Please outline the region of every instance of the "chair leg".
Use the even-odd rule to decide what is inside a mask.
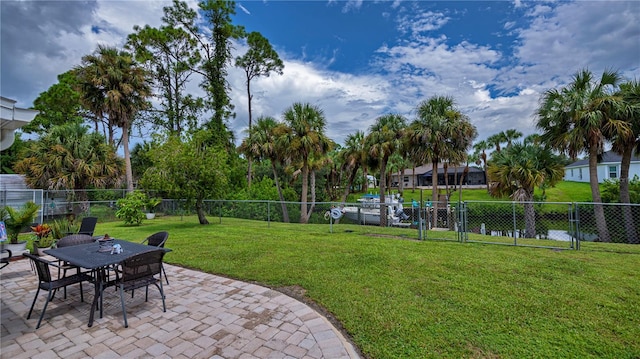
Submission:
[[[123,286],[124,285],[120,284],[120,296],[123,314],[125,328],[128,328],[128,324],[126,316],[126,308],[124,298],[124,293]]]
[[[48,305],[49,301],[53,299],[53,296],[55,292],[52,293],[51,288],[47,296],[47,300],[43,308],[37,324],[36,327],[36,329],[38,329],[44,316],[46,309]]]
[[[162,272],[166,281],[167,285],[169,285],[168,277],[166,276],[166,272],[162,263],[161,266]]]
[[[100,294],[100,302],[99,307],[100,305],[100,318],[104,317],[103,316],[103,297],[104,293],[103,293],[105,288],[104,287],[101,281],[100,286],[99,292]]]
[[[36,301],[40,290],[40,288],[39,286],[35,295],[34,299],[28,314],[27,319],[31,319],[30,318],[31,315]]]
[[[160,292],[162,300],[163,306],[163,312],[166,312],[165,296],[164,294],[162,281],[160,279],[159,284],[160,285],[156,284]]]

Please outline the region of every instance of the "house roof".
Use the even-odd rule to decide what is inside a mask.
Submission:
[[[466,166],[462,166],[464,167],[449,167],[447,172],[450,174],[459,173],[463,173],[464,170]],[[469,169],[469,173],[483,173],[485,172],[481,169],[476,167],[471,167],[470,165]],[[432,170],[430,170],[420,175],[424,177],[431,176],[432,176]],[[438,171],[439,174],[443,174],[443,172]]]
[[[422,174],[428,171],[432,170],[432,165],[430,162],[429,164],[425,164],[415,167],[415,174],[418,175]],[[406,168],[404,174],[405,176],[413,174],[413,168]],[[392,173],[392,176],[398,176],[402,175],[400,171]],[[442,168],[441,164],[438,168]]]
[[[617,153],[613,151],[608,151],[603,153],[602,158],[603,159],[597,163],[603,164],[608,163],[621,163],[622,156]],[[588,166],[589,162],[588,158],[579,160],[569,165],[565,166],[565,168],[569,168],[582,167]],[[640,162],[640,153],[633,153],[631,160],[633,162]]]

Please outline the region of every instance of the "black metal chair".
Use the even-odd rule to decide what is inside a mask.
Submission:
[[[0,269],[1,269],[7,266],[10,262],[10,258],[12,257],[12,253],[11,250],[4,248],[2,248],[0,254]]]
[[[168,238],[169,234],[165,231],[161,231],[153,234],[148,237],[142,241],[142,244],[146,244],[152,246],[160,248],[164,248],[164,246]],[[162,270],[165,280],[168,286],[169,282],[163,264],[162,266]]]
[[[36,327],[38,329],[44,316],[48,304],[54,297],[57,290],[61,288],[65,288],[70,285],[79,284],[80,290],[81,301],[84,302],[82,283],[84,281],[91,281],[92,277],[85,273],[79,273],[69,276],[53,280],[50,271],[51,262],[37,256],[28,253],[23,255],[30,258],[36,269],[39,281],[37,291],[27,317],[29,320],[31,315],[40,290],[45,290],[48,292],[46,302],[43,308]]]
[[[77,234],[83,234],[91,236],[93,236],[93,235],[98,219],[97,217],[84,217],[81,223],[80,228]]]
[[[95,241],[90,234],[72,234],[64,237],[60,239],[56,242],[56,247],[65,247],[78,245],[92,243]],[[61,276],[61,271],[64,278],[68,270],[75,269],[78,273],[80,270],[80,268],[69,264],[65,262],[58,265],[58,278],[62,277]],[[66,288],[64,288],[64,298],[66,298]]]
[[[161,296],[163,307],[163,312],[166,312],[165,297],[162,282],[162,262],[165,250],[151,250],[149,251],[134,255],[123,260],[119,265],[118,270],[119,274],[115,280],[108,283],[106,286],[115,286],[119,287],[121,301],[125,328],[128,326],[124,296],[124,291],[132,290],[132,296],[134,290],[142,287],[146,287],[145,298],[145,302],[148,301],[148,289],[149,285],[155,285],[159,291]],[[99,306],[103,308],[102,301]],[[105,288],[100,288],[101,293]]]
[[[56,243],[56,247],[65,247],[83,244],[93,243],[95,241],[90,234],[73,234],[60,238]]]

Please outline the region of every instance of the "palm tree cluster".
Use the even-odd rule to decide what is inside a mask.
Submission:
[[[402,115],[388,114],[376,118],[367,135],[361,131],[348,135],[345,144],[333,158],[329,154],[335,145],[325,134],[326,119],[320,109],[308,104],[296,103],[284,112],[283,121],[279,122],[270,117],[260,118],[240,147],[240,152],[257,161],[270,160],[276,185],[280,187],[276,165],[285,166],[285,172],[302,177],[301,202],[301,222],[306,223],[314,207],[316,170],[323,168],[334,161],[341,162],[336,185],[345,187],[341,201],[345,201],[359,173],[366,177],[369,170],[380,174],[380,202],[384,203],[391,172],[409,165],[406,159],[411,158],[420,163],[431,161],[436,169],[441,161],[453,164],[465,163],[467,152],[477,134],[475,127],[455,106],[453,98],[444,96],[435,96],[418,105],[418,116],[411,124]],[[381,225],[386,225],[386,211],[381,208]],[[281,188],[278,188],[280,200],[284,202]],[[434,185],[437,189],[437,171],[434,176]],[[310,187],[311,197],[307,198]],[[283,213],[287,212],[283,203]]]
[[[640,88],[637,80],[624,83],[618,72],[606,70],[598,80],[591,71],[584,69],[575,74],[571,83],[560,89],[550,89],[543,96],[537,114],[538,118],[537,127],[542,130],[541,141],[552,149],[568,154],[574,160],[581,153],[587,153],[589,161],[589,175],[596,222],[600,241],[609,242],[610,238],[601,197],[597,172],[597,164],[607,142],[612,143],[612,148],[623,156],[621,166],[621,183],[620,194],[622,203],[629,203],[628,176],[632,152],[640,153]],[[627,233],[632,243],[638,242],[638,235],[629,208],[625,208],[625,220]]]

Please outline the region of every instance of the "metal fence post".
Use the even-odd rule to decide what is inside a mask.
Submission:
[[[517,222],[516,213],[515,202],[512,202],[512,213],[513,225],[513,229],[514,245],[517,245],[517,238],[516,234],[517,226]]]
[[[579,210],[579,206],[577,206],[574,202],[575,210],[575,224],[576,250],[580,250],[580,223]]]

